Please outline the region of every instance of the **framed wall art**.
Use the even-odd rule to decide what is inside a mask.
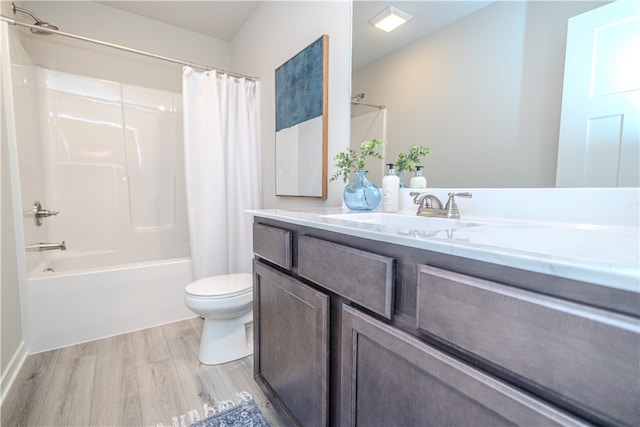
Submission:
[[[327,198],[327,154],[328,110],[328,35],[323,35],[275,70],[276,134],[276,196],[286,196]]]

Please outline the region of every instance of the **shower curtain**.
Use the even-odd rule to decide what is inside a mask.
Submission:
[[[232,77],[216,71],[198,72],[185,66],[183,77],[184,133],[186,189],[189,231],[194,280],[213,275],[232,273],[251,272],[252,246],[251,216],[243,210],[260,208],[261,195],[259,141],[259,107],[260,83],[241,78]]]

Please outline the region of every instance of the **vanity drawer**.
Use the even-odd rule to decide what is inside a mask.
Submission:
[[[393,308],[393,297],[395,274],[395,259],[311,237],[301,235],[298,239],[298,275],[324,287],[390,320]]]
[[[284,229],[253,223],[253,251],[257,256],[284,268],[290,270],[292,266],[292,232]]]
[[[634,318],[609,312],[444,270],[419,264],[417,307],[417,329],[434,335],[506,369],[529,382],[558,394],[573,405],[607,423],[629,425],[640,425],[640,321]]]

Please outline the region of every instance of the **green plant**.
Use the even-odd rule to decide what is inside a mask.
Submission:
[[[380,147],[387,143],[386,141],[378,139],[374,139],[370,141],[364,141],[360,144],[359,151],[359,155],[353,148],[348,148],[347,151],[338,153],[334,157],[335,164],[338,169],[330,179],[330,181],[337,180],[341,175],[344,183],[349,182],[349,176],[352,171],[364,169],[367,156],[381,160],[385,158],[376,150]]]
[[[412,172],[415,170],[415,166],[421,162],[421,158],[431,153],[432,152],[432,148],[428,146],[418,146],[414,144],[410,146],[408,153],[399,153],[394,165],[396,172],[400,172],[405,171]]]

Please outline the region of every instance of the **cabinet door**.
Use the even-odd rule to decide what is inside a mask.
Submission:
[[[342,319],[342,345],[341,400],[340,423],[344,426],[488,426],[519,425],[582,425],[580,421],[482,372],[455,359],[407,334],[347,306],[343,306]]]
[[[270,398],[290,419],[294,424],[306,426],[327,426],[328,410],[329,317],[329,297],[282,273],[254,260],[254,362],[255,378]]]

